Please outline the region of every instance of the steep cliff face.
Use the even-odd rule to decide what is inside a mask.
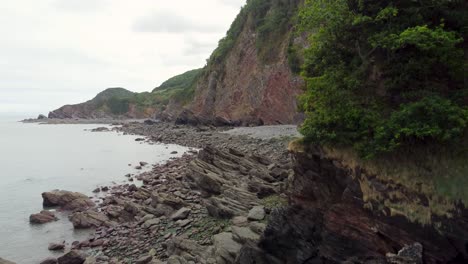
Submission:
[[[293,26],[291,21],[301,1],[274,1],[254,0],[248,2],[228,33],[227,39],[221,40],[219,48],[215,52],[224,52],[223,57],[218,60],[212,55],[203,75],[199,80],[195,92],[194,100],[189,109],[197,116],[205,120],[212,120],[220,118],[236,123],[245,124],[277,124],[296,123],[302,119],[297,108],[297,97],[301,92],[303,80],[292,72],[288,60],[288,48],[293,39]],[[223,41],[230,44],[225,47]],[[265,29],[269,26],[278,28]],[[238,27],[237,32],[233,27]],[[223,47],[224,51],[218,51]]]
[[[468,211],[460,202],[453,202],[449,214],[445,215],[430,209],[430,197],[422,190],[416,191],[406,186],[367,172],[359,166],[344,166],[341,160],[333,158],[320,148],[307,148],[294,150],[295,168],[295,175],[290,181],[290,202],[287,208],[273,212],[260,246],[266,253],[280,259],[286,263],[340,263],[345,261],[352,263],[420,263],[403,259],[396,262],[394,254],[407,245],[423,245],[423,263],[465,263],[468,259]],[[413,204],[413,214],[430,213],[430,222],[424,224],[410,219],[402,214],[392,214],[398,204],[400,208],[409,207],[409,202]],[[387,200],[392,203],[382,202]]]

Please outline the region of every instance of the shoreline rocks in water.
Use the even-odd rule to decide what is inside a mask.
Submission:
[[[61,190],[54,190],[54,191],[42,193],[43,201],[43,206],[48,207],[54,207],[58,206],[65,210],[85,210],[94,207],[95,205],[89,197],[85,195],[80,193]]]
[[[35,224],[44,224],[50,222],[57,221],[58,219],[53,212],[47,211],[48,210],[44,210],[39,213],[30,215],[29,219],[30,223]]]

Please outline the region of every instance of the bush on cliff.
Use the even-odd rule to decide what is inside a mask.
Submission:
[[[468,12],[463,1],[433,0],[413,1],[339,0],[322,1],[316,0],[306,0],[299,14],[300,30],[310,33],[310,46],[304,53],[303,75],[307,82],[307,91],[301,99],[301,106],[308,116],[300,130],[308,141],[321,144],[352,146],[367,158],[417,144],[459,142],[468,125],[467,104],[467,89],[464,84],[464,48],[467,34],[466,19]]]

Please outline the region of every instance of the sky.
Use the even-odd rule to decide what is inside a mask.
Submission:
[[[211,53],[215,48],[244,4],[245,0],[114,0],[16,0],[0,2],[0,34],[3,38],[0,42],[0,113],[16,113],[45,114],[65,104],[79,103],[91,99],[99,92],[110,87],[122,87],[136,92],[149,91],[171,77],[191,69],[203,67]]]

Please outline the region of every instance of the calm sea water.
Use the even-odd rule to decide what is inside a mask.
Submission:
[[[88,237],[88,231],[74,231],[64,212],[59,214],[59,221],[43,225],[30,225],[29,220],[29,215],[42,210],[41,192],[57,189],[76,191],[92,196],[92,190],[98,186],[109,185],[113,183],[122,183],[126,181],[125,174],[138,172],[133,167],[140,161],[145,161],[151,164],[165,162],[171,157],[179,156],[188,149],[175,145],[152,145],[135,142],[135,136],[126,136],[113,132],[94,133],[85,130],[94,128],[101,125],[50,125],[28,124],[18,123],[16,119],[0,117],[0,257],[22,264],[39,263],[42,259],[55,254],[48,251],[47,247],[50,242],[60,242],[65,240],[69,243]],[[177,155],[170,154],[173,150],[178,151]]]

